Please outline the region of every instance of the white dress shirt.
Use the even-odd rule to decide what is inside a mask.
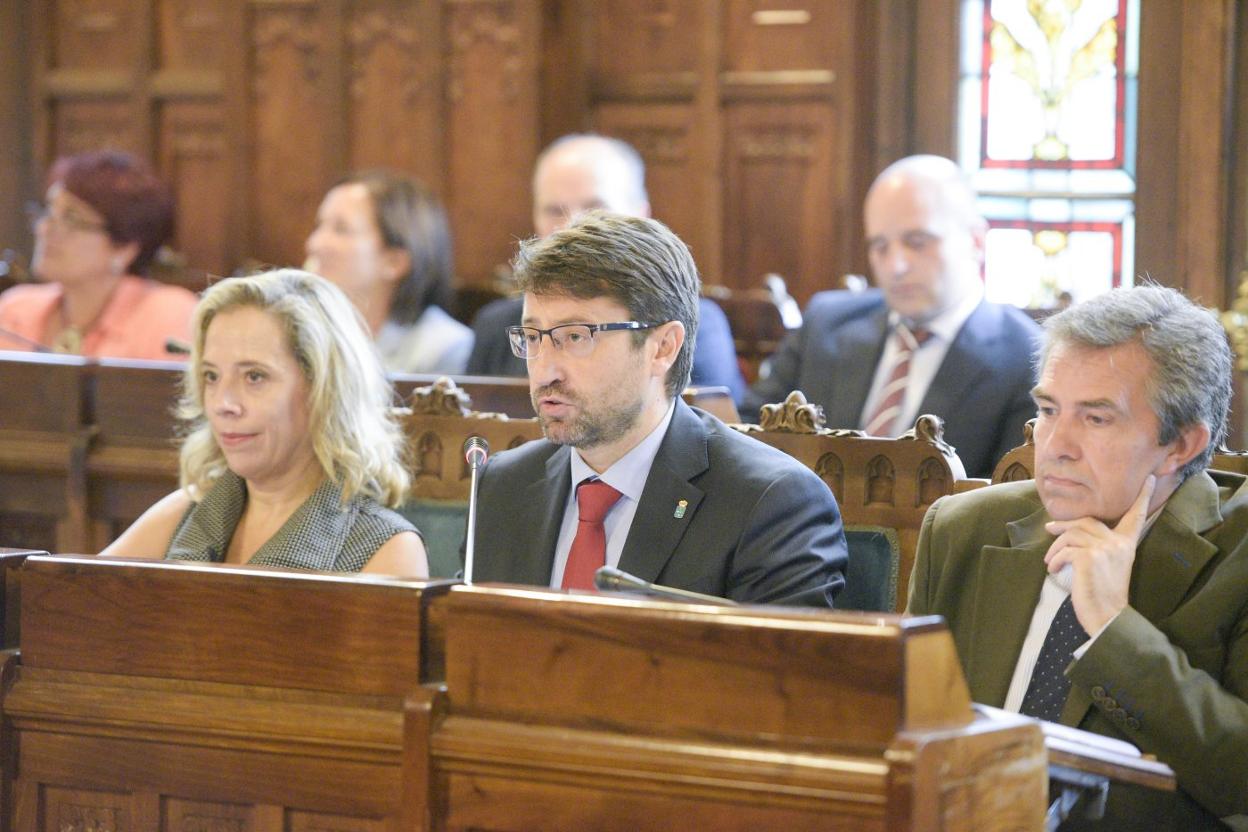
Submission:
[[[983,286],[976,281],[975,286],[964,299],[920,326],[932,334],[911,356],[906,392],[897,424],[908,430],[919,414],[919,408],[949,349],[962,327],[983,298]],[[872,384],[859,418],[859,427],[866,427],[866,421],[874,414],[883,389],[887,385],[897,358],[899,348],[893,332],[902,319],[896,312],[889,311],[888,320],[888,333],[883,351],[877,364]],[[912,329],[919,326],[906,322]]]
[[[1067,564],[1056,575],[1050,574],[1046,576],[1022,647],[1020,652],[1003,707],[1006,711],[1019,712],[1042,647],[1058,610],[1070,594],[1073,583],[1073,565]],[[1071,659],[1076,660],[1082,657],[1095,641],[1115,619],[1111,619],[1072,653]],[[1164,505],[1148,517],[1141,539],[1146,535],[1161,512]]]
[[[577,486],[583,481],[598,478],[620,492],[622,496],[609,510],[603,522],[606,539],[606,565],[617,566],[655,457],[674,413],[674,399],[660,423],[641,441],[599,476],[583,459],[578,449],[572,449],[570,470],[571,486],[563,512],[563,518],[557,543],[550,584],[553,589],[561,587],[570,549],[574,540],[579,520],[579,511],[576,495]]]

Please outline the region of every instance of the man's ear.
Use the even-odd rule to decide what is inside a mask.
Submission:
[[[405,249],[394,247],[387,247],[382,251],[381,263],[383,271],[382,277],[388,282],[397,283],[408,274],[412,266],[410,252]]]
[[[1210,429],[1202,421],[1181,429],[1178,436],[1168,445],[1168,452],[1155,473],[1159,476],[1174,474],[1194,458],[1203,452],[1209,444],[1211,439]]]
[[[683,323],[679,321],[669,321],[655,328],[651,341],[655,344],[655,352],[654,356],[655,366],[658,375],[665,375],[670,368],[675,362],[685,341],[685,329]]]

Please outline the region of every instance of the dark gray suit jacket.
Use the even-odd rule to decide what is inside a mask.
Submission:
[[[847,551],[838,507],[829,489],[814,473],[787,455],[730,428],[712,416],[676,400],[674,416],[656,455],[622,553],[618,568],[649,581],[744,602],[828,606],[844,584]],[[571,487],[570,448],[539,440],[496,455],[484,468],[480,483],[473,580],[549,586],[564,508]],[[679,501],[688,501],[683,517],[674,516]]]
[[[723,386],[729,389],[734,402],[740,403],[745,392],[745,383],[737,363],[734,343],[728,320],[720,307],[709,298],[699,298],[699,324],[694,344],[693,364],[690,382],[691,386]],[[526,362],[513,356],[505,329],[521,323],[523,299],[516,297],[493,301],[482,308],[473,320],[474,344],[465,373],[470,375],[527,376]]]
[[[937,415],[946,421],[944,439],[954,446],[970,477],[991,477],[993,467],[1006,452],[1023,443],[1023,425],[1036,414],[1030,393],[1034,380],[1031,358],[1039,328],[1030,318],[1014,307],[983,302],[973,311],[951,346],[920,406],[919,413]],[[742,416],[754,422],[761,404],[782,401],[793,390],[802,390],[808,401],[822,405],[830,428],[857,428],[886,339],[888,310],[880,291],[859,292],[831,291],[815,294],[806,309],[801,329],[789,335],[771,360],[769,377],[758,382],[746,396]]]

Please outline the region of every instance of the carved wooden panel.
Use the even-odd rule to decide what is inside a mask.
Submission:
[[[122,0],[56,0],[51,16],[53,52],[51,56],[51,67],[64,68],[100,69],[104,68],[127,69],[139,59],[144,45],[141,39],[133,35],[142,28],[145,4]]]
[[[596,51],[597,69],[603,78],[612,79],[632,74],[692,73],[697,67],[697,50],[690,47],[691,38],[707,24],[702,19],[702,5],[688,0],[607,0],[599,6],[596,34],[600,48]]]
[[[205,3],[200,0],[158,0],[156,8],[156,65],[163,69],[184,69],[219,70],[224,64],[223,38],[227,36],[224,29],[224,15],[221,3]]]
[[[379,166],[411,171],[419,170],[429,137],[421,132],[421,104],[432,96],[436,103],[438,91],[422,59],[422,53],[438,46],[437,34],[420,30],[416,4],[389,1],[351,4],[346,29],[346,79],[350,126],[349,167],[353,169]],[[435,171],[424,171],[425,178]]]
[[[142,145],[139,133],[143,126],[134,120],[127,100],[120,98],[111,100],[61,100],[50,104],[51,159],[58,156],[105,148],[120,149],[136,152]]]
[[[382,821],[375,821],[336,815],[291,811],[288,817],[287,832],[382,832],[386,827]]]
[[[192,270],[228,274],[233,267],[228,230],[230,203],[229,150],[224,132],[225,116],[221,106],[213,102],[174,101],[165,103],[160,112],[158,163],[162,174],[174,191],[176,203],[176,225],[175,244]]]
[[[42,832],[129,832],[135,828],[131,816],[129,795],[115,792],[91,791],[46,787],[42,791],[42,822],[39,827]]]
[[[670,226],[691,248],[700,268],[706,268],[703,255],[715,242],[704,210],[708,200],[704,182],[697,173],[693,106],[683,103],[642,103],[604,102],[598,106],[595,115],[595,126],[598,132],[620,138],[632,144],[645,159],[647,170],[646,180],[653,216]],[[712,283],[719,282],[717,275],[703,274],[704,279]]]
[[[785,276],[794,295],[804,302],[814,289],[832,287],[841,226],[849,209],[835,201],[837,175],[846,162],[837,156],[836,118],[832,104],[821,101],[774,103],[740,101],[727,106],[724,212],[723,282],[730,287],[744,288],[759,285],[762,274],[777,272]]]
[[[725,68],[732,71],[753,71],[831,69],[833,59],[831,49],[837,41],[838,24],[843,22],[844,13],[849,5],[842,0],[812,0],[778,3],[773,0],[727,0],[724,11],[724,56]]]
[[[165,802],[165,818],[162,827],[165,832],[253,832],[254,827],[249,807],[229,804],[185,801],[187,800],[169,799]]]
[[[251,195],[253,208],[252,256],[276,265],[300,264],[304,259],[303,242],[310,230],[324,187],[325,171],[330,167],[321,122],[323,117],[322,68],[325,58],[321,20],[313,3],[258,5],[252,9],[251,41],[253,72],[251,84],[254,142],[254,158]]]
[[[448,48],[446,90],[448,108],[445,145],[449,154],[445,183],[451,221],[456,237],[456,271],[474,282],[486,282],[497,266],[509,262],[514,253],[514,240],[531,234],[531,198],[529,184],[533,162],[539,149],[539,102],[537,86],[540,17],[536,0],[466,0],[445,5]]]

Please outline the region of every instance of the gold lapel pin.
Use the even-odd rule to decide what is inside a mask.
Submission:
[[[688,505],[688,501],[683,499],[677,503],[673,516],[677,519],[682,519],[685,515]]]

